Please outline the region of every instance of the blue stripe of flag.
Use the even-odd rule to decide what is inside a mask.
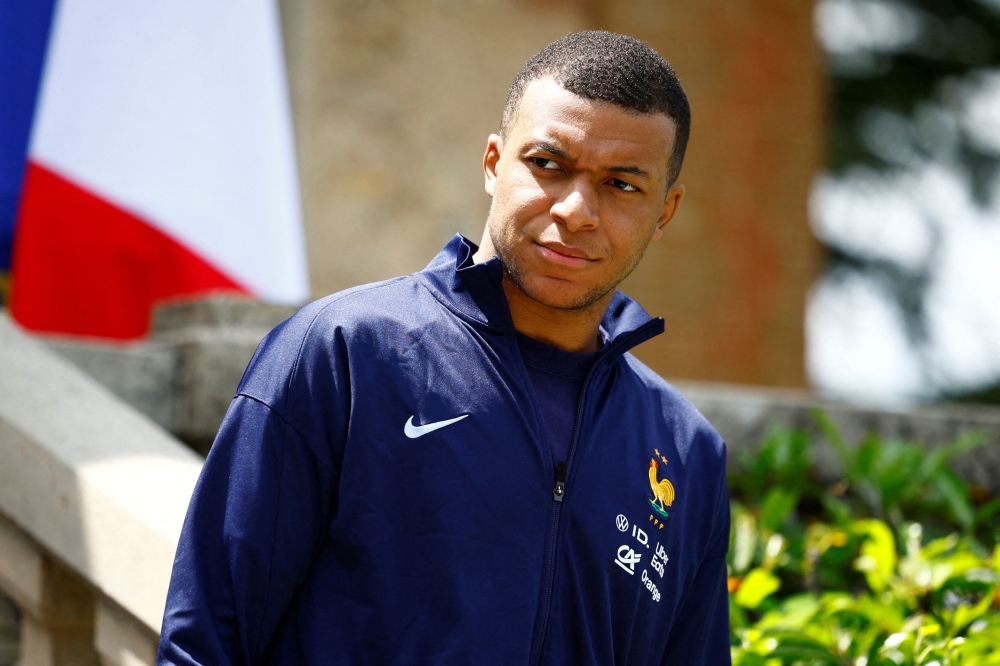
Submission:
[[[0,0],[0,272],[9,271],[17,205],[23,177],[31,128],[52,20],[56,0]]]

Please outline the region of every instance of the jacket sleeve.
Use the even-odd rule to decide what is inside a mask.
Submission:
[[[278,410],[290,393],[295,399],[294,361],[259,348],[228,411],[196,485],[180,537],[169,588],[157,659],[157,665],[247,665],[259,663],[319,550],[336,509],[336,473],[327,446],[316,446],[330,434],[293,426]],[[279,388],[261,387],[261,378]],[[333,399],[328,406],[347,401]],[[340,412],[335,408],[315,411]]]
[[[725,666],[731,663],[730,631],[728,611],[727,572],[726,556],[722,555],[703,561],[691,590],[678,613],[668,641],[667,648],[662,662],[662,666]]]
[[[722,487],[719,492],[714,519],[712,544],[698,570],[694,580],[677,612],[662,662],[662,666],[727,666],[731,663],[727,555],[729,543],[730,513],[728,488],[723,474]]]

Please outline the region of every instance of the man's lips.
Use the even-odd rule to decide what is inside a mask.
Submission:
[[[591,258],[583,250],[558,243],[549,243],[536,243],[542,256],[550,262],[570,267],[580,267],[588,265],[597,260]]]
[[[568,246],[561,243],[536,243],[543,258],[555,264],[577,268],[591,264],[597,260],[589,258],[586,252],[578,248]]]

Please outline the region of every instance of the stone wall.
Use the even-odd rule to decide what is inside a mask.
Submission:
[[[642,348],[637,354],[664,376],[782,386],[804,386],[803,317],[806,293],[818,269],[818,251],[806,224],[810,182],[821,163],[825,134],[823,77],[812,35],[812,0],[509,0],[457,2],[442,0],[281,0],[295,122],[313,294],[315,298],[354,285],[420,270],[452,234],[461,232],[478,242],[488,210],[481,165],[488,134],[497,130],[507,88],[522,63],[547,43],[573,30],[605,27],[646,40],[674,64],[691,98],[694,116],[691,144],[682,177],[688,192],[677,217],[624,287],[654,314],[666,317],[668,333]]]

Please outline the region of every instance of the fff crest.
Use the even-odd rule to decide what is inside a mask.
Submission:
[[[649,504],[655,513],[663,519],[668,519],[670,515],[668,510],[673,504],[675,497],[675,488],[664,473],[663,478],[659,478],[660,460],[664,467],[669,463],[665,457],[657,449],[653,449],[656,455],[650,458],[648,475],[650,486],[652,490],[652,497],[647,498]]]

